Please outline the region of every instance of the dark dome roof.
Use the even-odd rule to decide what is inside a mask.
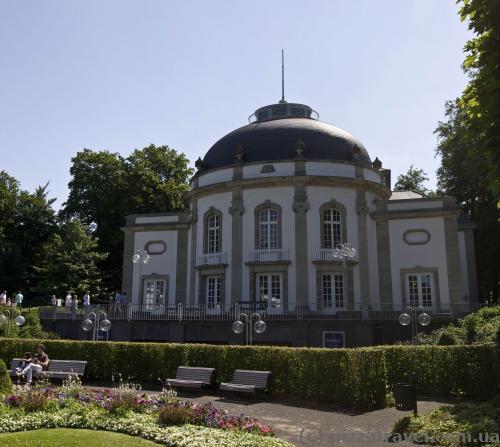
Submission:
[[[222,138],[211,147],[203,159],[203,170],[212,169],[233,165],[236,161],[236,153],[243,151],[244,155],[242,159],[244,163],[295,159],[297,155],[296,148],[298,143],[303,142],[303,155],[306,160],[328,160],[352,162],[356,159],[359,164],[368,167],[372,166],[370,158],[364,146],[355,138],[347,132],[333,125],[310,118],[301,118],[287,117],[285,118],[254,122],[235,130]]]

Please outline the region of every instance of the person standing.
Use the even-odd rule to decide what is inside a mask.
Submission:
[[[119,290],[116,290],[114,298],[114,310],[116,313],[119,309],[121,302],[122,298],[121,294]]]
[[[76,294],[74,294],[72,298],[71,305],[71,310],[72,320],[76,320],[78,305],[78,299]]]
[[[87,290],[83,297],[83,302],[84,310],[85,314],[88,314],[90,310],[90,292],[88,291]]]
[[[58,306],[57,305],[57,300],[58,302],[56,295],[52,295],[51,300],[51,305],[54,307]]]
[[[22,307],[22,305],[24,297],[20,289],[15,296],[15,301],[16,307]]]
[[[65,307],[68,312],[71,307],[72,307],[72,297],[70,293],[71,292],[68,292],[65,299]]]
[[[7,303],[7,292],[5,291],[0,294],[0,305],[5,306]]]

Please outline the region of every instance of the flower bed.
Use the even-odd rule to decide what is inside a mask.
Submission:
[[[210,402],[206,404],[198,404],[180,400],[166,393],[156,396],[146,395],[129,386],[121,386],[113,390],[90,390],[69,384],[59,388],[41,386],[31,389],[17,387],[14,393],[5,397],[0,406],[0,433],[49,428],[82,428],[118,432],[141,437],[172,447],[216,445],[220,447],[237,445],[244,446],[286,447],[291,445],[275,437],[271,427],[264,425],[254,418],[230,415],[227,411],[218,409]]]

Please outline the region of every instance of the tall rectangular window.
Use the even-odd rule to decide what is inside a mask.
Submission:
[[[340,210],[332,208],[328,208],[323,211],[322,215],[323,237],[323,247],[321,248],[332,249],[337,248],[338,245],[342,243],[342,235],[341,214]]]
[[[206,287],[207,293],[207,305],[208,309],[215,309],[219,308],[222,303],[222,290],[223,282],[221,276],[208,276],[207,279],[207,289]]]
[[[282,295],[282,275],[277,273],[273,273],[269,274],[258,274],[257,277],[256,301],[266,303],[269,311],[281,309]]]
[[[208,237],[207,246],[207,253],[219,253],[221,250],[221,233],[220,218],[218,214],[213,214],[208,217],[207,222],[207,239]]]
[[[259,214],[259,249],[279,249],[278,226],[278,211],[270,208],[262,210]]]
[[[432,307],[435,293],[434,288],[434,281],[433,274],[428,272],[424,272],[420,273],[416,273],[406,274],[406,289],[409,305],[414,307],[419,306],[426,308]]]
[[[322,295],[322,303],[324,309],[331,309],[335,308],[340,309],[344,308],[345,303],[344,296],[344,278],[343,274],[338,274],[328,273],[322,275],[322,287],[321,291]]]

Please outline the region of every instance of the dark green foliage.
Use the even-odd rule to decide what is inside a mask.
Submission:
[[[442,346],[455,345],[459,344],[459,341],[457,337],[453,332],[445,330],[441,330],[438,335],[436,339],[436,344]]]
[[[497,327],[495,337],[496,344],[500,346],[500,321],[497,325]]]
[[[104,274],[105,280],[111,288],[120,286],[121,282],[123,247],[123,233],[120,229],[125,223],[125,216],[129,214],[175,211],[184,209],[183,194],[189,190],[188,180],[193,171],[188,167],[188,160],[184,155],[166,146],[158,146],[151,145],[143,149],[134,151],[127,159],[118,154],[105,151],[93,151],[87,148],[73,157],[70,171],[72,178],[69,184],[69,195],[61,214],[66,217],[77,218],[94,229],[93,235],[98,239],[98,251],[109,253],[109,257],[99,263],[99,267]]]
[[[421,414],[416,417],[405,416],[397,421],[392,428],[392,433],[411,435],[416,438],[434,437],[434,439],[453,440],[453,443],[437,443],[441,445],[466,446],[498,446],[498,442],[490,444],[485,443],[497,441],[500,430],[500,399],[496,398],[482,402],[465,402],[452,406],[445,406],[437,408],[427,413]]]
[[[216,382],[230,381],[235,369],[271,370],[273,374],[272,394],[290,398],[333,403],[346,408],[366,409],[384,406],[387,391],[384,353],[380,349],[370,348],[330,350],[326,349],[297,348],[228,346],[191,344],[64,341],[46,340],[45,343],[49,357],[56,359],[75,359],[87,361],[86,378],[109,380],[120,373],[125,378],[130,377],[138,381],[154,382],[175,376],[177,367],[181,365],[214,367],[217,372]],[[39,340],[5,339],[0,346],[0,357],[8,361],[26,351],[32,350]]]
[[[0,359],[0,396],[2,395],[6,395],[12,392],[12,383],[10,378],[8,374],[8,371],[3,360]]]
[[[398,176],[394,187],[394,191],[411,191],[422,195],[427,196],[433,192],[429,190],[424,186],[425,182],[429,180],[426,173],[421,169],[415,169],[412,164],[406,173]]]
[[[119,375],[139,381],[154,382],[174,376],[179,365],[212,367],[216,369],[216,382],[230,381],[235,369],[269,370],[274,374],[270,394],[288,398],[330,403],[346,408],[367,409],[385,406],[387,391],[392,384],[409,380],[412,371],[416,371],[419,396],[462,395],[472,397],[482,397],[500,391],[500,374],[491,373],[500,369],[499,352],[494,345],[444,346],[388,346],[372,348],[337,349],[229,346],[192,344],[103,342],[48,340],[44,341],[50,358],[82,360],[87,360],[86,375],[87,379],[108,380]],[[38,340],[16,339],[3,339],[0,348],[0,357],[10,364],[11,359],[26,351],[33,350]]]
[[[467,20],[468,27],[475,35],[465,44],[465,57],[463,68],[469,79],[468,84],[460,97],[446,103],[446,120],[439,123],[436,132],[438,136],[437,154],[441,157],[441,165],[437,173],[440,192],[457,198],[457,203],[463,210],[478,226],[475,233],[477,270],[481,297],[485,301],[498,302],[500,293],[500,264],[497,259],[500,248],[500,229],[498,221],[500,217],[500,210],[497,206],[500,201],[500,90],[499,86],[500,34],[500,2],[496,0],[459,0],[461,20]]]
[[[475,345],[441,346],[430,345],[418,346],[388,346],[380,348],[385,352],[388,378],[388,384],[409,381],[412,371],[416,371],[418,394],[422,396],[435,396],[456,395],[481,398],[500,392],[500,359],[499,352],[493,344],[477,344]]]

